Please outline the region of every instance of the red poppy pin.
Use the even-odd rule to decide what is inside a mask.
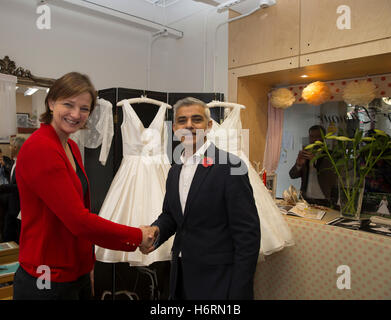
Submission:
[[[213,165],[213,159],[209,157],[205,157],[205,155],[202,161],[202,165],[206,168]]]

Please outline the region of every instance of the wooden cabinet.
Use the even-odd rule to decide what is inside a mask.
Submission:
[[[228,64],[230,68],[254,64],[288,57],[297,56],[299,53],[300,0],[279,0],[277,5],[264,9],[259,10],[248,17],[234,21],[229,24],[229,39]]]
[[[228,63],[229,69],[259,64],[291,57],[299,57],[300,66],[305,66],[381,54],[390,52],[391,32],[391,0],[279,0],[275,6],[260,10],[249,16],[230,23],[229,28],[229,42]],[[344,25],[346,21],[341,18],[350,13],[350,29],[340,29],[341,25],[337,26],[337,20]],[[344,6],[350,10],[337,12],[339,6]]]
[[[391,37],[391,0],[386,0],[301,0],[300,9],[300,55],[305,54],[344,47],[386,38]],[[349,13],[345,9],[340,13],[336,13],[339,6],[348,6],[350,13],[350,29],[340,29],[337,25],[337,19]],[[344,25],[346,21],[342,21]]]

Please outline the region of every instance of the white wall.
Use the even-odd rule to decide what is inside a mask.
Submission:
[[[152,60],[151,87],[162,91],[223,92],[227,96],[228,80],[228,31],[227,24],[219,28],[217,42],[215,45],[215,31],[218,23],[228,20],[228,13],[216,14],[209,9],[200,11],[185,19],[173,23],[168,26],[184,31],[185,37],[178,40],[174,39],[160,38],[153,43]],[[215,55],[217,55],[216,64],[216,71],[215,86],[213,83],[214,78],[213,73],[213,60]]]
[[[151,38],[150,32],[98,17],[51,5],[51,30],[39,30],[35,25],[39,16],[36,12],[36,0],[0,0],[0,57],[8,55],[17,65],[30,70],[34,75],[45,77],[56,78],[70,71],[79,71],[89,75],[97,89],[116,87],[147,89],[148,81],[147,71],[149,63],[148,54]],[[184,31],[184,38],[178,40],[166,38],[160,38],[153,42],[152,50],[150,90],[163,91],[213,91],[211,64],[212,58],[212,44],[208,43],[207,59],[204,58],[205,36],[211,42],[213,25],[217,19],[224,20],[228,15],[215,13],[209,15],[208,32],[205,33],[205,16],[210,10],[208,6],[204,6],[196,11],[189,11],[192,15],[170,23],[166,10],[159,22],[167,21],[168,26]],[[227,92],[228,40],[226,25],[219,33],[220,37],[218,49],[219,63],[217,67],[218,73],[218,91]],[[204,81],[204,60],[208,63],[205,86]],[[112,1],[113,5],[124,2]],[[158,16],[155,9],[153,16]]]

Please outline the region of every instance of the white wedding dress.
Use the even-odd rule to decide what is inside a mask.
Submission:
[[[96,100],[96,105],[87,122],[86,129],[80,130],[70,135],[71,137],[78,145],[82,156],[83,164],[84,162],[84,147],[95,149],[101,145],[101,149],[99,159],[102,165],[106,165],[106,163],[110,149],[114,132],[112,109],[112,104],[106,100],[101,98]]]
[[[164,119],[168,104],[161,105],[154,119],[148,128],[144,128],[143,124],[129,103],[125,101],[123,108],[124,119],[121,128],[123,144],[123,158],[120,166],[114,178],[100,211],[100,216],[111,221],[129,226],[136,227],[143,225],[149,225],[156,220],[162,211],[166,180],[171,164],[166,154],[167,140],[167,129]],[[128,262],[132,266],[147,266],[154,262],[170,260],[172,237],[156,250],[147,255],[142,254],[138,249],[133,252],[114,251],[96,246],[95,253],[98,261],[111,263],[120,262]]]
[[[249,179],[253,189],[253,192],[260,220],[261,232],[261,238],[260,257],[262,260],[265,256],[281,250],[285,247],[294,245],[294,241],[288,225],[269,192],[264,185],[262,179],[250,163],[245,152],[240,115],[240,106],[232,108],[222,125],[213,120],[212,128],[208,135],[208,139],[214,143],[216,147],[222,150],[227,151],[240,157],[246,163],[248,170]]]

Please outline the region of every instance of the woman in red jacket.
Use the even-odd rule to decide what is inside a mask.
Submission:
[[[14,282],[14,299],[89,299],[91,295],[90,273],[93,269],[95,258],[93,244],[113,250],[134,251],[139,246],[148,245],[155,240],[147,227],[134,228],[114,223],[90,212],[89,184],[82,162],[80,152],[75,142],[69,139],[69,135],[84,127],[95,105],[96,92],[88,77],[73,71],[56,80],[45,99],[46,111],[41,117],[41,126],[23,145],[18,156],[16,171],[16,178],[20,195],[21,213],[21,227],[19,260],[20,266],[15,275]]]

